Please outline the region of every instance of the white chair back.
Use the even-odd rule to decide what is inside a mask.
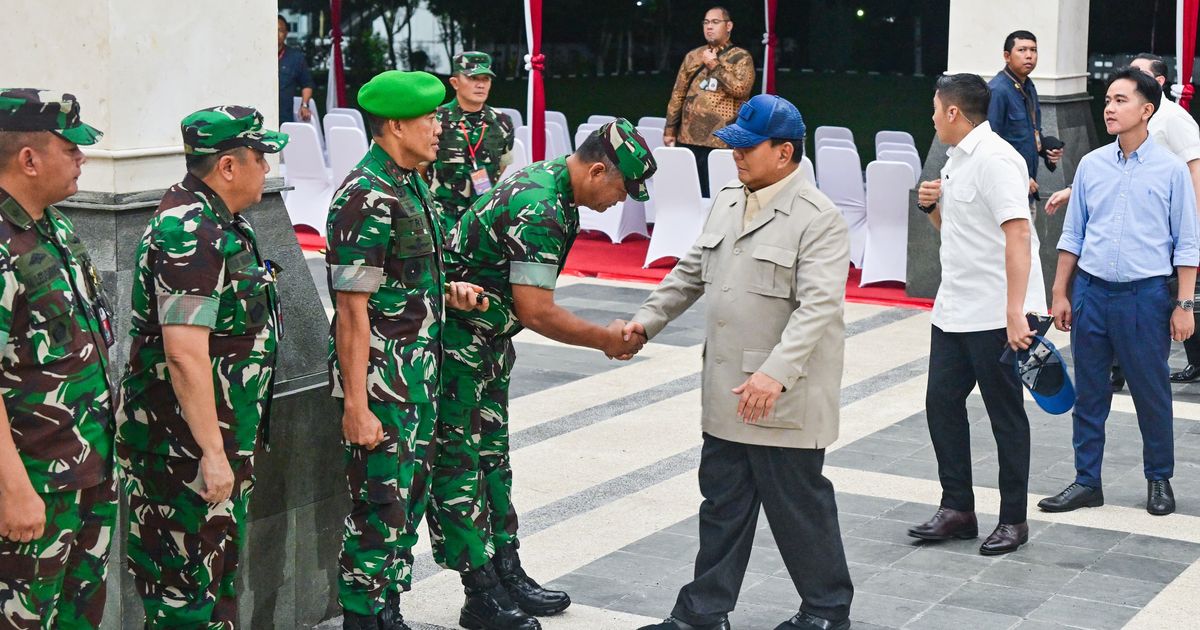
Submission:
[[[833,138],[848,140],[852,143],[854,142],[853,132],[849,128],[834,126],[821,126],[816,129],[814,141],[815,145],[821,144],[824,139]]]
[[[919,154],[915,146],[909,144],[892,142],[883,142],[881,143],[877,143],[876,148],[877,153],[884,151],[904,151],[919,155]]]
[[[356,126],[351,127],[334,127],[330,128],[327,136],[331,175],[331,183],[335,186],[340,186],[353,168],[362,160],[368,149],[368,143],[365,133]],[[331,113],[326,119],[335,116]]]
[[[656,127],[661,130],[665,128],[666,121],[665,117],[659,117],[645,116],[640,118],[637,122],[637,127]]]
[[[523,149],[524,153],[524,160],[526,164],[531,162],[532,149],[531,128],[527,126],[521,126],[516,128],[514,134],[515,139],[514,148],[514,152],[518,142]]]
[[[563,133],[562,138],[569,143],[570,139],[568,133],[570,127],[564,113],[559,111],[547,110],[545,112],[545,120],[547,123],[554,122],[561,126]]]
[[[861,166],[858,154],[851,149],[835,146],[825,146],[818,150],[816,165],[816,173],[819,189],[838,206],[850,230],[851,248],[851,263],[861,267],[863,248],[865,244],[866,208]]]
[[[601,124],[587,123],[583,123],[577,129],[574,138],[574,146],[577,148],[585,141],[587,137],[597,130],[602,126]]]
[[[519,110],[512,108],[502,108],[494,108],[498,111],[507,114],[511,119],[514,127],[520,127],[525,125],[522,114]]]
[[[283,199],[292,224],[308,226],[325,236],[330,202],[334,189],[317,140],[317,127],[306,122],[281,124],[281,131],[289,135],[289,141],[283,150],[283,158],[286,163],[285,184],[292,188]]]
[[[287,179],[328,179],[324,160],[318,138],[316,127],[306,122],[293,122],[281,124],[281,131],[289,136],[289,141],[282,152],[287,168]]]
[[[915,141],[909,132],[901,131],[883,130],[876,133],[875,138],[876,151],[881,150],[879,145],[886,142],[906,144],[915,148]]]
[[[912,181],[910,188],[914,187],[918,184],[921,171],[921,164],[920,159],[915,153],[906,151],[881,151],[877,156],[877,160],[891,162],[900,162],[909,166],[912,173]]]
[[[547,120],[546,124],[547,144],[546,159],[552,159],[572,153],[572,145],[566,127],[555,121]]]
[[[602,125],[609,122],[616,120],[616,116],[604,115],[590,115],[587,120],[587,123],[590,124]]]
[[[857,148],[853,141],[842,138],[824,138],[815,142],[815,148],[819,151],[820,148],[827,146],[837,146],[851,149],[857,152]]]
[[[912,177],[910,165],[900,162],[876,161],[869,164],[866,171],[866,238],[861,268],[860,286],[883,281],[906,281],[909,190]]]
[[[328,139],[331,129],[339,127],[343,127],[358,128],[356,120],[351,115],[331,113],[325,116],[322,121],[324,134],[328,144]]]
[[[714,149],[709,153],[707,162],[710,194],[713,198],[725,185],[738,178],[737,169],[731,149]]]
[[[366,129],[364,117],[359,110],[352,108],[331,108],[327,113],[327,115],[339,114],[349,116],[354,119],[357,124],[358,128],[364,132],[364,136],[370,132]]]
[[[654,156],[658,166],[655,176],[650,180],[651,194],[656,206],[656,228],[651,236],[644,267],[659,259],[666,257],[680,258],[691,248],[700,233],[707,209],[702,202],[694,154],[690,150],[679,147],[660,147],[654,150]]]
[[[499,181],[506,179],[519,169],[523,168],[529,164],[529,152],[524,140],[517,138],[514,139],[514,146],[512,152],[512,161],[500,175]],[[528,130],[526,126],[521,128]],[[528,132],[524,135],[528,136]]]
[[[663,129],[651,126],[646,126],[638,125],[637,130],[642,136],[651,152],[657,148],[663,146]]]
[[[311,116],[309,121],[302,121],[299,113],[301,101],[301,97],[293,97],[293,122],[312,125],[317,134],[318,146],[324,152],[324,144],[323,131],[320,114],[315,99],[311,99],[309,104]]]
[[[817,184],[814,167],[812,162],[807,155],[801,158],[801,163],[800,168],[804,177],[813,185],[816,186]]]

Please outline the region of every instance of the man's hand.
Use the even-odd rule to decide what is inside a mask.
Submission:
[[[706,48],[702,55],[702,63],[710,70],[714,69],[717,66],[718,62],[717,52],[710,48]]]
[[[1195,319],[1194,312],[1175,307],[1172,313],[1170,322],[1171,326],[1171,336],[1174,341],[1182,342],[1190,338],[1193,334],[1195,330]]]
[[[1063,155],[1063,149],[1059,147],[1059,149],[1046,150],[1046,157],[1051,163],[1056,164],[1060,161]]]
[[[1031,195],[1036,193],[1040,189],[1035,179],[1030,178],[1029,183],[1029,194]]]
[[[462,311],[478,310],[482,312],[488,310],[490,300],[486,297],[477,303],[477,296],[483,293],[483,287],[467,282],[449,282],[447,289],[447,306]]]
[[[1072,308],[1070,300],[1064,295],[1053,295],[1052,300],[1051,313],[1056,329],[1065,332],[1070,332],[1072,324]]]
[[[312,116],[311,111],[307,105],[302,105],[299,109],[299,115],[302,121],[306,122],[310,120]]]
[[[29,482],[25,481],[22,488],[0,492],[0,537],[13,542],[26,543],[43,537],[45,522],[45,504]]]
[[[1069,186],[1052,194],[1047,201],[1045,208],[1047,215],[1053,215],[1061,207],[1065,206],[1069,202],[1072,188]]]
[[[941,195],[941,179],[921,182],[918,191],[918,203],[923,206],[929,206],[938,203]]]
[[[200,494],[207,502],[214,504],[220,503],[228,499],[232,492],[234,481],[234,476],[229,462],[223,450],[210,453],[206,453],[202,455],[199,465],[203,488]]]
[[[664,135],[663,141],[665,146],[672,147],[676,146],[676,137],[673,135]]]
[[[781,383],[761,372],[755,372],[741,385],[733,389],[732,393],[740,397],[737,412],[738,417],[745,422],[753,424],[759,420],[767,418],[773,411],[775,403],[784,388]]]
[[[1006,327],[1009,347],[1015,351],[1028,349],[1032,341],[1034,333],[1029,326],[1028,321],[1024,314],[1020,313],[1010,313],[1007,317],[1007,322]]]
[[[382,424],[378,419],[369,409],[352,410],[348,408],[344,410],[342,422],[344,438],[352,444],[364,447],[372,451],[385,437]]]
[[[604,350],[607,357],[611,359],[628,360],[638,353],[644,345],[645,337],[639,334],[626,332],[631,325],[622,320],[617,319],[610,323],[607,327],[610,334],[609,341]]]

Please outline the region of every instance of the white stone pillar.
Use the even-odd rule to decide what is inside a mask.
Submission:
[[[6,24],[0,43],[0,82],[5,87],[35,87],[72,93],[79,98],[84,120],[106,133],[98,144],[84,149],[90,160],[80,180],[81,191],[122,194],[165,188],[179,180],[182,173],[180,119],[197,109],[222,104],[250,105],[262,111],[269,125],[278,125],[275,3],[258,0],[222,0],[216,3],[154,0],[3,0],[0,5]]]

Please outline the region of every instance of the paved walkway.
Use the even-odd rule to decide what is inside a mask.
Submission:
[[[926,311],[853,304],[846,307],[847,330],[841,437],[828,451],[826,474],[837,487],[842,531],[856,589],[852,613],[855,628],[988,629],[1140,628],[1159,629],[1196,627],[1190,611],[1200,593],[1200,387],[1177,387],[1176,410],[1178,514],[1154,518],[1145,513],[1140,440],[1130,398],[1118,395],[1109,427],[1105,468],[1107,506],[1066,514],[1030,513],[1031,542],[1016,553],[995,559],[977,555],[978,540],[926,545],[905,536],[906,528],[931,516],[940,495],[924,415],[930,320]],[[575,603],[562,615],[541,620],[547,630],[633,629],[668,615],[679,587],[690,579],[697,543],[700,343],[703,337],[702,302],[673,324],[630,363],[612,363],[595,351],[563,346],[526,331],[518,339],[511,406],[515,501],[521,516],[522,557],[530,574],[544,583],[570,591]],[[793,614],[800,604],[763,518],[732,626],[741,629],[770,629]],[[422,532],[413,591],[403,599],[404,616],[420,628],[455,628],[462,593],[456,574],[436,568]],[[1029,403],[1033,435],[1031,503],[1062,488],[1073,477],[1069,416],[1048,416]],[[556,294],[561,305],[597,323],[628,316],[648,293],[648,286],[564,278]],[[971,400],[973,456],[981,531],[991,531],[998,505],[996,453],[980,399]]]

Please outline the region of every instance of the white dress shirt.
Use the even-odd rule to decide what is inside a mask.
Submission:
[[[1030,220],[1028,166],[1014,148],[983,122],[947,152],[949,159],[941,172],[941,237],[940,256],[942,275],[931,318],[933,324],[945,332],[972,332],[1005,328],[1007,321],[1007,287],[1003,223],[1017,219]],[[1031,239],[1031,265],[1024,309],[1045,314],[1047,310],[1044,283],[1036,239]]]
[[[1186,163],[1200,158],[1200,127],[1189,113],[1176,103],[1163,96],[1160,106],[1148,122],[1148,130],[1155,143],[1166,148]]]

